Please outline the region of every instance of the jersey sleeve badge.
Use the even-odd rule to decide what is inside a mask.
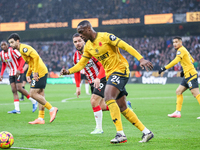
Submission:
[[[177,51],[177,55],[180,55],[182,53],[179,51]]]
[[[27,48],[23,48],[23,52],[25,53],[29,50]]]
[[[109,37],[111,41],[115,41],[117,39],[116,36],[112,35],[109,36]]]

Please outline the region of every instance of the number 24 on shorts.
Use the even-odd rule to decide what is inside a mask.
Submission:
[[[121,78],[115,75],[113,75],[111,81],[112,82],[119,84],[120,84],[120,80],[119,79]]]

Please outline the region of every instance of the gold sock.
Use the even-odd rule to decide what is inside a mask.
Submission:
[[[114,124],[116,126],[116,130],[118,131],[122,131],[123,130],[122,123],[121,119],[120,110],[115,100],[111,99],[113,100],[110,100],[106,101],[106,103],[109,108],[110,114]]]
[[[177,111],[181,111],[182,107],[183,99],[183,95],[181,94],[182,95],[177,95],[176,108]]]
[[[199,93],[196,97],[196,98],[200,105],[200,95]]]
[[[49,110],[53,107],[52,106],[49,102],[45,102],[47,103],[43,106]]]
[[[127,109],[122,112],[122,113],[126,119],[134,125],[141,131],[143,131],[145,127],[142,123],[138,118],[136,114],[128,108]]]
[[[44,116],[45,112],[44,110],[39,110],[39,113],[38,118],[43,118],[44,120]]]

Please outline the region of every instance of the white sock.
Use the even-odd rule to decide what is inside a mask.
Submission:
[[[85,82],[85,88],[87,95],[89,92],[89,83],[86,84]]]
[[[53,107],[49,110],[50,112],[54,111],[54,107]]]
[[[145,134],[151,133],[150,132],[150,130],[145,127],[143,131],[141,131]]]
[[[19,105],[19,101],[16,101],[14,102],[15,110],[20,111]]]
[[[41,121],[45,120],[44,119],[39,117],[38,119]]]
[[[32,103],[33,104],[37,103],[36,102],[36,100],[31,97],[29,97],[29,99]]]
[[[96,123],[96,128],[101,129],[102,129],[102,119],[103,115],[102,110],[101,110],[94,112],[94,115]]]
[[[175,113],[177,114],[181,114],[181,112],[176,110]]]
[[[125,135],[123,131],[122,129],[121,131],[117,131],[118,134],[119,132],[122,136],[126,136]]]

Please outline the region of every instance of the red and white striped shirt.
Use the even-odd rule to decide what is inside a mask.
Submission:
[[[17,70],[20,70],[20,73],[24,73],[23,68],[20,67],[21,60],[20,62],[19,59],[21,56],[20,52],[17,50],[16,49],[14,50],[10,47],[9,47],[7,52],[3,52],[5,51],[3,49],[0,53],[0,55],[2,62],[2,66],[1,75],[3,75],[5,69],[2,69],[6,66],[9,67],[9,76],[13,76],[16,75]],[[23,62],[24,63],[25,63],[24,59]]]
[[[92,57],[89,61],[84,69],[85,73],[86,76],[90,84],[93,83],[94,79],[98,78],[97,77],[99,78],[98,75],[99,75],[100,69],[102,66],[102,69],[104,72],[102,72],[101,76],[100,74],[101,77],[100,78],[104,77],[105,77],[105,72],[104,70],[103,67],[99,61],[98,63],[98,60],[96,58]],[[82,56],[78,51],[78,49],[73,56],[74,64],[77,64],[80,60]],[[75,72],[75,76],[76,86],[79,87],[80,83],[76,83],[79,82],[80,82],[79,79],[78,80]],[[79,71],[78,73],[80,73]]]

